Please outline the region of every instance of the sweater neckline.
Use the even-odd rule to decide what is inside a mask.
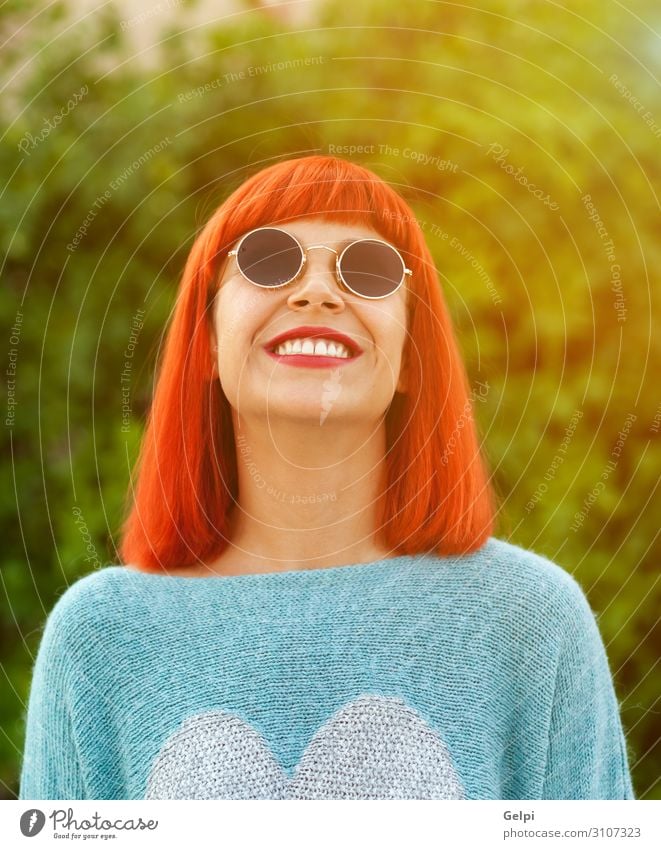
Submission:
[[[288,582],[301,581],[319,576],[319,580],[329,580],[336,576],[351,575],[360,570],[364,573],[372,571],[379,571],[383,567],[396,564],[402,561],[413,561],[430,556],[428,553],[398,555],[374,561],[346,564],[335,566],[286,570],[278,570],[266,572],[249,572],[241,574],[229,575],[189,576],[173,575],[141,571],[123,566],[116,567],[134,577],[141,577],[149,581],[157,580],[173,585],[184,583],[188,585],[193,584],[234,585],[241,582],[248,583],[265,583],[273,581],[283,581]]]

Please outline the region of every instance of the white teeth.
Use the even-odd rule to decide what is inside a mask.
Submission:
[[[291,339],[275,347],[275,352],[280,355],[300,354],[307,355],[325,356],[339,358],[348,358],[351,356],[347,348],[342,344],[338,342],[321,339],[316,340],[308,338],[303,339]]]

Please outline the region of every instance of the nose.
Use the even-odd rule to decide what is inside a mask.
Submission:
[[[306,307],[319,305],[331,312],[341,312],[344,308],[344,300],[341,294],[336,273],[336,252],[331,248],[321,245],[315,245],[307,248],[307,258],[302,275],[295,284],[287,302],[291,309],[301,309]],[[323,248],[329,253],[309,253],[316,248]]]

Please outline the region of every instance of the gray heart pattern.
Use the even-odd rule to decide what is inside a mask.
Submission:
[[[165,742],[154,762],[147,781],[145,799],[465,799],[465,794],[442,737],[400,698],[366,694],[354,699],[337,710],[314,734],[290,778],[274,756],[262,734],[236,715],[222,710],[213,710],[188,717]]]

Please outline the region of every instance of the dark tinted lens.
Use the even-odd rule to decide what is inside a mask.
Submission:
[[[361,240],[349,246],[342,255],[340,269],[346,285],[355,292],[366,297],[383,297],[395,291],[402,280],[404,272],[403,263],[395,249],[384,243],[371,240]]]
[[[302,257],[301,251],[296,241],[287,233],[277,229],[267,228],[248,234],[242,241],[237,256],[237,262],[243,274],[254,283],[265,287],[282,285],[295,277],[301,267]]]

